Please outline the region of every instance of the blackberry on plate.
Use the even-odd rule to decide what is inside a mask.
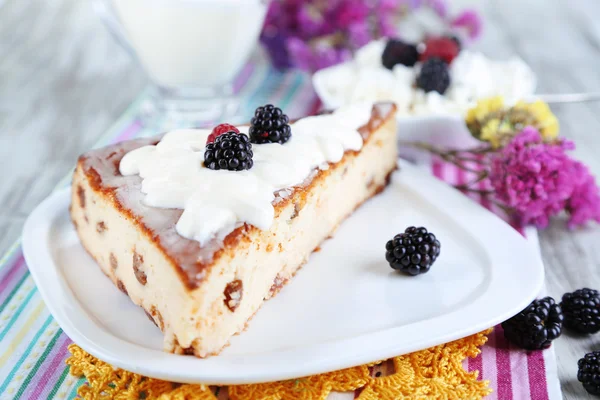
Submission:
[[[600,395],[600,351],[596,351],[585,354],[585,356],[578,361],[578,370],[577,379],[581,382],[588,393],[595,395]]]
[[[272,143],[279,143],[283,144],[289,140],[291,136],[291,128],[289,124],[289,119],[287,115],[283,113],[281,109],[270,104],[256,108],[254,117],[251,119],[251,123],[249,131],[250,141],[257,144]]]
[[[561,308],[551,297],[546,297],[541,299],[533,301],[528,307],[513,317],[501,324],[504,329],[504,335],[507,340],[521,348],[529,350],[535,350],[544,349],[550,347],[552,341],[560,336],[562,331],[563,315]]]
[[[239,171],[252,168],[253,164],[252,155],[253,157],[252,146],[247,135],[230,131],[216,137],[214,143],[208,143],[205,148],[204,159],[204,163],[207,168],[215,170],[223,170]]]
[[[409,227],[402,233],[398,234],[386,243],[386,259],[392,268],[414,276],[428,272],[440,253],[441,244],[434,234],[429,232],[423,227]]]
[[[583,288],[563,295],[560,305],[564,315],[564,326],[576,332],[587,334],[594,333],[600,331],[600,293],[596,290],[587,288]]]
[[[395,65],[400,64],[410,67],[414,66],[419,58],[419,53],[416,46],[396,39],[390,39],[386,44],[382,56],[382,63],[386,68],[391,70]]]
[[[427,92],[435,91],[441,94],[444,94],[450,85],[450,75],[447,63],[441,59],[437,58],[431,58],[422,63],[421,70],[416,81],[416,86]]]

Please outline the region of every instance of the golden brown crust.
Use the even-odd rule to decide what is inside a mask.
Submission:
[[[78,166],[83,172],[91,188],[106,199],[110,201],[119,212],[138,227],[139,231],[161,251],[177,273],[188,290],[194,290],[199,284],[207,269],[222,257],[233,256],[237,247],[244,243],[249,243],[252,236],[260,232],[257,228],[251,225],[245,224],[234,230],[224,239],[222,247],[213,254],[212,260],[208,263],[195,262],[191,265],[183,266],[181,259],[200,252],[200,244],[181,237],[181,241],[188,241],[185,254],[175,253],[163,245],[158,234],[143,221],[140,215],[136,215],[133,210],[125,206],[116,194],[116,187],[104,182],[116,176],[120,176],[118,167],[121,159],[127,152],[144,145],[155,144],[159,141],[155,139],[126,142],[129,146],[118,145],[111,147],[112,152],[98,160],[98,153],[90,152],[79,157]],[[295,215],[304,207],[308,193],[342,165],[344,165],[360,153],[356,151],[347,151],[343,158],[340,162],[333,164],[326,170],[319,170],[308,185],[295,188],[292,194],[274,205],[276,218],[291,201],[294,205]],[[371,119],[367,124],[359,129],[365,143],[369,143],[373,132],[394,117],[395,106],[391,105],[385,107],[390,110],[383,116],[381,107],[373,107]],[[101,172],[89,161],[92,156],[96,157],[97,161],[109,166]],[[183,210],[168,210],[178,219]],[[121,282],[116,282],[120,289],[127,292]],[[384,190],[382,186],[378,191]]]

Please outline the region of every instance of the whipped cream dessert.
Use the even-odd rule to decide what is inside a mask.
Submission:
[[[503,96],[508,105],[533,95],[536,87],[536,77],[530,68],[522,59],[515,57],[505,61],[492,60],[480,53],[466,50],[462,50],[449,66],[450,85],[444,94],[433,91],[427,93],[414,85],[420,68],[420,62],[411,68],[400,64],[394,66],[391,71],[382,65],[382,55],[387,42],[383,40],[371,42],[359,50],[352,61],[319,71],[314,77],[315,89],[327,107],[333,108],[359,101],[392,101],[398,106],[398,115],[453,115],[462,117],[480,99],[493,96]]]
[[[72,185],[71,217],[82,244],[117,288],[143,309],[164,334],[164,351],[205,357],[219,353],[234,334],[241,332],[263,303],[278,292],[307,260],[313,250],[334,233],[338,225],[361,204],[384,188],[397,160],[395,107],[392,103],[371,105],[364,103],[342,108],[332,114],[304,118],[291,125],[291,138],[284,143],[252,144],[253,164],[248,170],[211,170],[204,161],[209,131],[192,129],[173,131],[158,137],[128,141],[86,153],[79,158]],[[248,132],[248,127],[236,127],[241,132]]]
[[[186,238],[198,241],[203,247],[216,238],[222,240],[237,227],[246,222],[263,230],[269,230],[274,218],[273,200],[288,196],[290,188],[302,184],[315,168],[327,169],[329,164],[339,162],[347,150],[359,151],[364,143],[358,129],[371,119],[372,103],[361,103],[341,108],[330,115],[308,117],[292,124],[293,139],[283,144],[273,143],[253,146],[254,167],[246,171],[211,170],[202,165],[205,145],[211,130],[178,130],[167,133],[156,145],[144,146],[125,155],[120,164],[120,173],[125,176],[138,175],[142,178],[141,192],[145,194],[144,202],[147,206],[182,209],[183,213],[176,226],[177,233]],[[240,133],[248,133],[248,127],[238,127]]]

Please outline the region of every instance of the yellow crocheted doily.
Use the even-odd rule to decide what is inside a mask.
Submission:
[[[463,339],[410,354],[392,358],[386,361],[298,379],[269,383],[233,386],[227,387],[228,397],[223,397],[223,389],[218,397],[214,394],[217,388],[202,385],[178,384],[145,377],[113,367],[95,358],[73,343],[68,347],[72,355],[66,361],[73,376],[85,376],[87,383],[78,388],[78,395],[85,399],[120,400],[154,399],[165,400],[214,400],[226,398],[233,400],[324,400],[332,392],[347,392],[361,389],[358,400],[443,399],[480,399],[491,392],[486,381],[477,381],[478,371],[466,372],[461,365],[465,357],[476,357],[480,352],[480,348],[487,340],[488,330]]]

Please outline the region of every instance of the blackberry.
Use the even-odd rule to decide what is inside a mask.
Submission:
[[[289,123],[289,119],[287,115],[283,113],[281,109],[270,104],[260,107],[255,110],[255,114],[251,121],[251,125],[249,131],[250,141],[257,144],[272,143],[279,143],[283,144],[289,140],[291,136],[291,129]]]
[[[428,232],[426,228],[422,227],[418,228],[414,227],[409,227],[402,233],[398,234],[386,243],[386,259],[392,268],[414,276],[428,272],[431,266],[440,254],[440,243],[433,233]]]
[[[564,323],[565,327],[580,333],[588,334],[600,331],[600,293],[596,290],[584,288],[563,295],[560,305],[564,315]]]
[[[414,66],[419,58],[419,53],[415,45],[409,44],[396,39],[390,39],[386,44],[382,56],[382,63],[386,68],[391,70],[395,65],[400,64],[410,67]]]
[[[213,143],[208,143],[205,148],[204,159],[204,163],[207,168],[215,170],[219,170],[224,169],[234,171],[239,171],[252,168],[253,164],[252,155],[253,157],[252,146],[247,135],[230,131],[216,137]]]
[[[533,301],[528,307],[513,317],[501,324],[504,329],[504,335],[507,340],[521,348],[529,350],[535,350],[544,349],[550,347],[552,341],[560,336],[562,331],[563,317],[562,311],[559,305],[555,303],[554,299],[550,297],[545,298]]]
[[[578,361],[578,368],[577,379],[580,381],[587,392],[594,395],[600,395],[600,351],[596,351],[585,354],[585,356]]]
[[[450,76],[448,66],[446,62],[439,58],[430,58],[423,63],[419,74],[416,81],[417,86],[427,92],[436,91],[441,94],[444,94],[450,85]]]

